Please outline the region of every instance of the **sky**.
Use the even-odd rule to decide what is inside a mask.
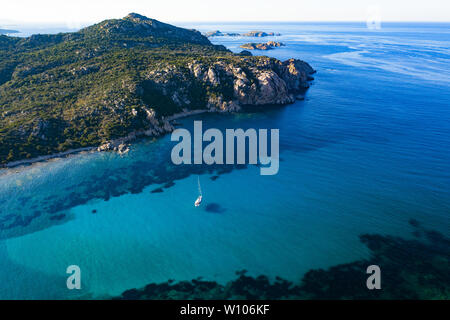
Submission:
[[[381,21],[421,21],[450,22],[450,0],[306,0],[223,0],[219,1],[211,0],[109,0],[0,0],[0,24],[23,23],[65,24],[71,28],[112,18],[121,18],[131,12],[136,12],[155,19],[168,22],[191,22],[214,21],[218,22],[233,21],[366,21],[369,15],[376,14]]]

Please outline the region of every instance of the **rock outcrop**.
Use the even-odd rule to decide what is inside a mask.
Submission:
[[[198,61],[191,62],[188,66],[189,73],[204,85],[210,86],[218,88],[218,91],[207,93],[208,99],[207,108],[212,111],[239,111],[241,106],[252,105],[287,104],[295,101],[295,94],[309,87],[309,81],[313,79],[311,76],[315,71],[310,65],[301,60],[291,59],[284,62],[275,59],[258,57],[252,61],[249,57],[247,61],[247,68],[243,68],[238,64],[231,63],[219,60],[210,66]],[[175,68],[171,71],[182,79],[188,79],[189,75],[183,75],[180,69]],[[181,96],[189,89],[177,86],[174,95]],[[222,84],[225,87],[231,84],[233,86],[231,92],[223,92]],[[175,98],[174,102],[180,106],[184,105],[186,101],[179,101]],[[163,90],[169,90],[170,85],[167,83]]]
[[[281,34],[279,33],[270,32],[268,33],[261,31],[250,31],[250,32],[243,34],[242,35],[242,36],[251,37],[260,37],[277,36],[281,36]]]
[[[224,33],[218,30],[214,30],[216,31],[212,31],[205,33],[205,36],[208,37],[225,36],[240,36],[240,34],[238,33]]]
[[[271,50],[271,49],[283,46],[285,46],[286,45],[280,42],[270,41],[266,42],[268,43],[247,43],[240,46],[241,48],[249,50]]]

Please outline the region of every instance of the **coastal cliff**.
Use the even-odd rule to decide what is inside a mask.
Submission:
[[[62,152],[72,149],[100,146],[100,150],[117,149],[127,151],[121,144],[141,135],[157,136],[173,130],[170,118],[199,111],[210,112],[237,112],[245,105],[258,106],[293,103],[298,93],[306,88],[314,70],[305,62],[293,59],[282,62],[276,59],[263,56],[246,56],[232,53],[224,47],[211,44],[208,39],[197,31],[180,28],[136,14],[131,14],[122,19],[107,20],[74,33],[51,35],[36,35],[26,38],[0,36],[0,164]]]

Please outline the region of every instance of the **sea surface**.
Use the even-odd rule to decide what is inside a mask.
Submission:
[[[257,166],[174,166],[169,159],[173,144],[169,135],[157,140],[148,139],[133,144],[129,153],[122,156],[112,153],[85,153],[0,172],[0,299],[19,299],[109,298],[131,288],[140,288],[149,283],[201,278],[224,283],[235,278],[235,271],[246,269],[250,275],[264,275],[298,281],[308,270],[328,267],[367,258],[370,253],[358,238],[365,233],[412,238],[410,219],[415,219],[428,228],[450,237],[450,24],[402,23],[383,24],[381,30],[369,30],[364,23],[275,23],[205,24],[185,23],[181,26],[205,31],[244,32],[255,30],[279,32],[281,36],[268,38],[216,37],[211,40],[238,53],[242,43],[274,40],[286,43],[285,47],[253,54],[264,54],[281,59],[296,58],[308,61],[318,72],[304,100],[288,106],[264,108],[259,112],[201,115],[180,120],[182,127],[192,128],[193,120],[202,120],[204,128],[278,128],[280,132],[280,170],[276,176],[261,176]],[[67,290],[66,267],[77,264],[81,270],[81,290]],[[197,180],[200,179],[204,200],[200,208],[192,206],[198,194]]]

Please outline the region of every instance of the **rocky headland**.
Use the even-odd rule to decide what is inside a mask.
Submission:
[[[179,28],[136,14],[131,14],[122,19],[108,20],[74,33],[51,35],[36,35],[26,38],[0,36],[0,128],[0,163],[5,164],[15,161],[66,152],[75,149],[101,146],[97,150],[115,150],[121,153],[127,153],[126,143],[140,136],[156,137],[174,130],[170,120],[198,112],[238,112],[245,106],[279,105],[293,103],[298,95],[308,87],[314,70],[308,63],[295,59],[283,61],[263,56],[252,56],[246,53],[236,55],[224,47],[211,44],[208,39],[197,31]]]

